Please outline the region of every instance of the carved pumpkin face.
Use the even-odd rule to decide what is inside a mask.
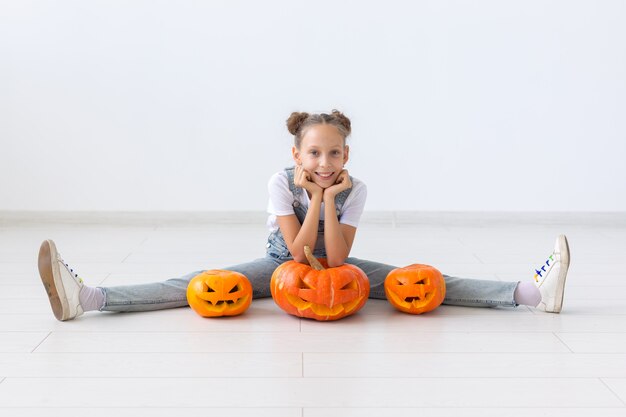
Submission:
[[[385,292],[388,300],[394,307],[401,311],[412,314],[421,314],[435,309],[443,302],[445,295],[445,282],[441,273],[435,268],[428,265],[414,264],[409,266],[392,270],[387,276],[384,283]]]
[[[305,252],[312,266],[293,261],[285,262],[276,269],[272,275],[270,287],[272,296],[277,305],[291,315],[323,321],[337,320],[356,312],[364,305],[368,298],[370,287],[368,278],[361,269],[353,265],[347,264],[337,267],[329,268],[326,259],[315,259],[307,246]]]
[[[208,317],[231,316],[243,313],[249,306],[252,300],[252,287],[248,279],[242,274],[234,271],[218,270],[208,270],[194,277],[189,283],[187,289],[187,299],[190,306],[195,312],[204,317]]]

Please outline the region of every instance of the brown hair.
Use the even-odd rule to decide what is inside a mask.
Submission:
[[[343,137],[345,146],[346,138],[351,134],[351,122],[344,114],[334,108],[330,114],[323,113],[319,114],[311,114],[304,112],[293,112],[287,120],[286,124],[289,132],[295,136],[294,139],[296,148],[300,149],[302,138],[307,128],[313,125],[322,124],[327,124],[335,126]]]

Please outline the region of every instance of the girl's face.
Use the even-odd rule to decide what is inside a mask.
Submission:
[[[292,150],[294,161],[302,166],[310,175],[311,181],[325,189],[335,184],[336,180],[343,169],[344,164],[348,161],[349,147],[344,145],[344,140],[337,128],[331,125],[321,124],[311,126],[306,130],[301,142],[300,151],[294,146]]]

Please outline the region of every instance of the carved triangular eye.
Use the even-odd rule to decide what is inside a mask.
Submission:
[[[297,287],[301,289],[315,289],[315,288],[305,282],[300,278],[299,277]]]
[[[239,284],[237,285],[230,290],[229,293],[234,293],[240,290],[241,289],[239,285]]]
[[[341,290],[356,289],[357,287],[356,281],[352,280],[342,287]]]

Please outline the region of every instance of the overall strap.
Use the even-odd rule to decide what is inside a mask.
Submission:
[[[293,195],[294,199],[292,204],[294,208],[299,207],[300,205],[299,198],[301,193],[306,191],[302,188],[296,187],[294,182],[295,166],[285,168],[288,179],[289,188]],[[340,215],[341,209],[352,189],[352,186],[336,195],[335,197],[336,213],[338,217]],[[350,177],[351,183],[353,180],[352,175]]]

